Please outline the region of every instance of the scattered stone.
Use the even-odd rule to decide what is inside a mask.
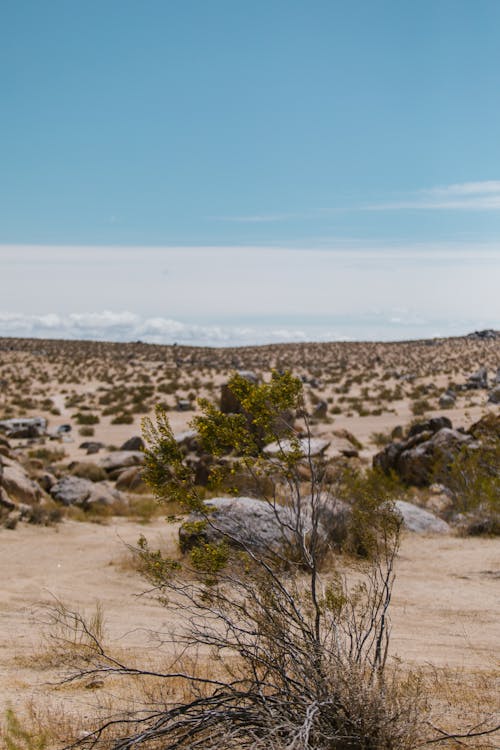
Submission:
[[[311,414],[311,418],[315,420],[324,420],[327,416],[328,405],[326,401],[319,401],[315,406]]]
[[[424,432],[435,433],[444,428],[452,429],[452,422],[448,417],[442,416],[420,422],[412,426],[409,431],[407,437],[411,438]]]
[[[97,454],[101,449],[105,447],[103,442],[98,441],[86,441],[81,443],[79,448],[87,451],[87,455]]]
[[[178,399],[177,402],[177,410],[183,412],[190,411],[194,409],[192,402],[188,399]]]
[[[436,431],[432,429],[445,419],[451,426],[450,421],[443,417],[434,420],[430,420],[414,426],[410,432],[408,438],[400,442],[392,442],[373,457],[373,465],[388,473],[395,471],[405,483],[417,486],[427,486],[437,478],[436,474],[446,474],[447,468],[464,447],[472,448],[479,447],[472,435],[449,427],[443,427]]]
[[[56,500],[66,506],[70,506],[75,505],[84,508],[86,508],[95,503],[106,505],[112,505],[115,503],[125,501],[125,497],[108,483],[104,482],[95,483],[89,480],[69,475],[59,480],[50,490],[51,496]]]
[[[23,502],[29,504],[36,504],[42,499],[42,492],[40,486],[33,480],[28,475],[22,466],[16,461],[8,457],[2,457],[3,472],[1,478],[2,487],[10,498],[15,501]]]
[[[142,451],[145,446],[144,442],[141,436],[133,436],[123,443],[124,444],[120,447],[120,451]]]
[[[488,378],[487,369],[484,367],[480,367],[476,372],[469,376],[466,382],[465,387],[467,389],[488,389]]]
[[[500,385],[497,385],[490,391],[488,399],[488,402],[495,404],[500,404]]]
[[[443,409],[448,409],[454,407],[456,403],[456,397],[454,393],[447,391],[440,396],[439,401],[439,407]]]
[[[394,503],[396,511],[402,516],[404,526],[410,531],[421,534],[428,533],[447,534],[451,531],[450,527],[447,523],[430,512],[418,506],[406,501],[399,500]]]
[[[133,466],[142,465],[144,462],[144,454],[139,451],[114,451],[99,459],[98,464],[109,473],[115,470]]]
[[[467,335],[467,338],[479,339],[483,340],[494,339],[500,337],[500,333],[492,329],[484,329],[486,330],[476,331]]]

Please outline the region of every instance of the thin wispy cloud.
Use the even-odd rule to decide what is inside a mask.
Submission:
[[[224,216],[210,217],[217,221],[247,224],[274,223],[307,220],[319,220],[334,214],[346,212],[367,211],[428,210],[496,211],[500,209],[500,180],[487,180],[451,184],[422,189],[400,199],[388,202],[373,203],[365,205],[340,206],[314,209],[302,212],[273,212],[250,215]]]
[[[411,209],[420,210],[452,210],[475,211],[492,211],[500,210],[500,181],[494,180],[487,181],[458,183],[442,186],[438,186],[421,190],[406,199],[396,201],[365,206],[365,210],[382,211]]]

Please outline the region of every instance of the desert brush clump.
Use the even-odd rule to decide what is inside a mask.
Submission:
[[[103,644],[102,637],[74,613],[68,613],[76,633],[84,633],[83,651],[77,638],[79,665],[69,680],[135,678],[154,681],[148,703],[100,722],[72,745],[88,748],[183,750],[187,748],[269,750],[407,750],[448,740],[454,736],[430,727],[420,678],[389,660],[390,609],[401,520],[391,509],[389,481],[374,472],[363,482],[358,474],[336,480],[321,453],[316,455],[300,382],[288,372],[274,372],[269,382],[253,383],[235,374],[229,385],[241,407],[238,413],[224,414],[211,401],[201,401],[201,414],[192,421],[204,453],[210,457],[209,489],[197,485],[196,475],[181,444],[176,440],[164,411],[157,409],[156,420],[144,420],[145,454],[144,476],[161,502],[183,508],[200,540],[183,556],[167,557],[141,537],[136,550],[142,572],[165,609],[170,629],[158,635],[170,655],[166,663],[153,668],[126,663],[126,655],[110,653]],[[231,529],[219,522],[209,499],[239,471],[246,471],[259,487],[266,477],[268,492],[252,502],[261,503],[278,531],[276,543],[265,546],[238,527]],[[333,493],[340,485],[355,498],[350,513],[360,528],[345,537],[358,557],[346,560],[332,553],[338,539],[329,536],[329,522],[345,509],[348,496],[337,499]]]

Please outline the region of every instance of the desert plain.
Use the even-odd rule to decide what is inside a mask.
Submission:
[[[64,650],[54,639],[53,607],[60,605],[98,619],[103,639],[113,653],[124,655],[132,663],[160,666],[169,654],[162,637],[173,623],[138,571],[129,548],[141,536],[175,557],[180,518],[167,522],[171,509],[157,503],[140,479],[140,465],[112,463],[128,440],[141,435],[141,419],[152,415],[158,402],[166,408],[174,433],[183,434],[198,411],[199,396],[219,403],[221,388],[234,371],[250,371],[265,381],[272,369],[289,370],[302,380],[314,437],[325,442],[325,457],[370,467],[374,455],[414,423],[444,416],[465,431],[484,418],[498,418],[500,406],[494,395],[500,366],[500,333],[488,332],[451,339],[387,343],[292,344],[220,349],[158,345],[0,338],[0,420],[41,416],[47,420],[47,434],[32,437],[8,436],[3,440],[3,463],[18,466],[34,492],[33,499],[4,486],[3,523],[0,527],[0,563],[3,577],[0,593],[0,707],[11,708],[35,725],[50,727],[55,744],[63,745],[80,736],[93,717],[122,709],[125,703],[147,701],[147,688],[136,684],[133,691],[114,680],[65,681],[69,673]],[[471,726],[498,713],[500,630],[500,541],[493,535],[469,535],[451,522],[448,533],[403,531],[391,608],[391,659],[421,672],[437,722]],[[56,481],[67,475],[86,477],[102,488],[106,503],[58,503],[51,491]],[[439,487],[409,487],[405,498],[442,519],[451,520]],[[495,747],[498,736],[475,740],[475,747]],[[35,514],[25,510],[30,503],[40,509]],[[482,382],[469,379],[482,369]]]

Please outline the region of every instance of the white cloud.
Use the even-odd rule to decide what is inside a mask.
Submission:
[[[40,315],[5,312],[0,312],[0,335],[12,337],[57,338],[91,340],[131,341],[140,340],[147,343],[170,344],[176,342],[182,344],[221,346],[308,340],[308,335],[304,330],[266,327],[210,325],[198,325],[160,317],[144,318],[128,311],[116,312],[106,310],[102,312],[59,314],[53,313]],[[336,338],[335,332],[326,331],[322,335],[324,340]]]

